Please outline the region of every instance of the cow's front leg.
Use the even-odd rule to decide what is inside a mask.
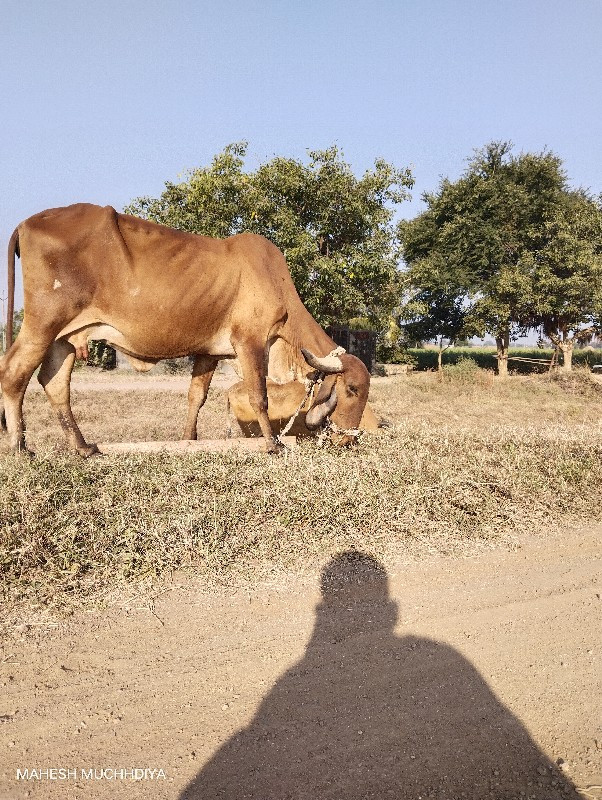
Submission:
[[[195,358],[188,395],[188,411],[186,423],[182,439],[187,440],[197,440],[197,420],[199,411],[206,401],[208,391],[218,360],[211,356],[203,355],[198,355]]]
[[[266,442],[266,448],[268,452],[275,453],[280,451],[281,447],[274,436],[268,415],[268,398],[266,384],[267,365],[269,350],[266,345],[241,342],[237,346],[234,342],[235,349],[240,362],[243,375],[243,380],[250,404],[258,420],[262,434]]]
[[[70,381],[76,355],[75,347],[63,339],[53,342],[45,357],[38,375],[38,380],[43,387],[50,402],[56,413],[67,440],[69,447],[85,457],[90,456],[99,452],[95,444],[87,444],[74,418],[70,403]]]

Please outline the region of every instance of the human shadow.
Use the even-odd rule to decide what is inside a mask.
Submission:
[[[393,632],[398,606],[389,597],[387,573],[377,560],[355,550],[335,556],[321,572],[322,601],[317,608],[315,627],[304,657],[283,675],[262,702],[251,724],[237,733],[218,750],[180,796],[180,800],[244,800],[349,800],[375,798],[458,800],[498,800],[579,798],[574,786],[537,746],[518,718],[502,704],[469,661],[447,644],[416,636],[397,637]]]

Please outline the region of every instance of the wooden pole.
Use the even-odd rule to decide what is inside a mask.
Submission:
[[[213,452],[217,453],[235,450],[241,450],[253,452],[266,452],[266,444],[264,438],[231,438],[233,439],[161,441],[125,442],[103,443],[96,444],[100,453],[108,455],[138,453],[155,453],[164,452],[178,454],[193,454],[199,452]],[[296,446],[296,436],[284,436],[281,440],[285,446],[291,448]]]

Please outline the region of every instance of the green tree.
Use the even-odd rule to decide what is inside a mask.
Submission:
[[[533,325],[540,325],[546,337],[562,352],[564,371],[572,368],[572,354],[575,345],[587,342],[599,331],[602,323],[602,198],[594,199],[583,191],[571,191],[564,194],[554,213],[546,223],[543,245],[533,258],[534,304]]]
[[[475,153],[462,177],[454,183],[444,179],[437,193],[423,195],[428,209],[412,221],[400,223],[399,230],[403,255],[408,267],[406,280],[416,293],[437,290],[447,298],[447,304],[464,326],[478,335],[492,334],[496,339],[499,376],[506,376],[509,343],[534,324],[533,312],[543,285],[534,281],[534,266],[538,255],[548,244],[549,226],[567,194],[566,179],[560,159],[551,153],[511,155],[512,144],[506,142],[493,142]]]
[[[13,341],[19,333],[23,320],[24,310],[22,309],[13,313]],[[0,327],[0,343],[3,353],[6,349],[6,327],[3,323]]]
[[[301,299],[320,324],[345,323],[355,317],[367,317],[375,327],[386,328],[391,311],[399,300],[398,245],[394,220],[394,208],[407,198],[413,182],[409,169],[397,169],[380,159],[361,178],[357,178],[337,147],[309,152],[307,163],[291,158],[276,157],[252,171],[243,170],[247,143],[231,144],[213,159],[209,166],[191,170],[179,184],[168,183],[160,198],[137,198],[126,208],[126,212],[183,230],[219,237],[250,231],[266,236],[283,251]]]
[[[445,288],[427,287],[411,292],[399,315],[404,319],[402,325],[406,339],[412,341],[429,341],[433,339],[438,343],[438,372],[441,377],[443,353],[460,339],[464,340],[477,334],[478,330],[467,308],[462,301],[462,297],[455,291],[446,292]]]
[[[184,231],[220,238],[227,237],[243,230],[243,219],[246,215],[246,209],[250,202],[250,188],[248,178],[243,171],[246,143],[230,144],[213,159],[210,166],[191,170],[181,183],[165,182],[165,189],[159,198],[140,197],[134,200],[125,208],[125,212]]]
[[[102,340],[90,340],[88,344],[88,357],[86,361],[87,366],[96,367],[105,370],[112,370],[116,368],[117,364],[117,354],[115,349]]]

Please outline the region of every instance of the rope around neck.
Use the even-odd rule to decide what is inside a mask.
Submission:
[[[316,386],[320,386],[324,378],[324,373],[318,372],[314,378],[310,382],[304,397],[294,413],[286,425],[276,437],[276,440],[282,444],[282,439],[288,432],[308,399],[310,397],[310,408],[313,401],[313,397]]]

